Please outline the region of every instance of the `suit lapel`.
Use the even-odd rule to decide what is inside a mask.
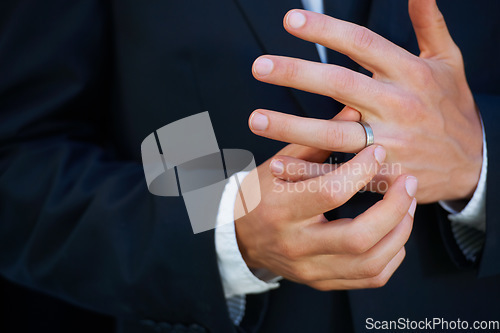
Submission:
[[[302,8],[301,0],[234,0],[238,5],[254,33],[255,37],[259,42],[265,53],[291,56],[315,61],[319,61],[319,56],[313,43],[305,42],[292,36],[285,31],[282,24],[284,15],[291,9],[298,8]]]
[[[288,10],[296,8],[302,8],[302,4],[300,0],[234,0],[248,23],[261,47],[264,54],[269,54],[280,55],[304,59],[314,61],[320,61],[316,46],[312,43],[304,41],[287,33],[282,24],[284,16]],[[326,97],[290,89],[292,97],[297,103],[304,116],[319,118],[331,118],[338,110],[332,99]]]

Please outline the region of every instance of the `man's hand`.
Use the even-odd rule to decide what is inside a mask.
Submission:
[[[386,155],[381,146],[372,146],[363,150],[352,160],[335,169],[317,175],[315,170],[303,170],[303,180],[288,182],[273,176],[268,169],[275,167],[276,159],[267,161],[256,169],[260,181],[261,201],[257,208],[235,222],[237,239],[241,254],[250,268],[265,268],[290,280],[305,284],[320,290],[367,288],[379,287],[385,284],[400,264],[405,256],[404,246],[411,232],[416,204],[414,197],[417,186],[416,177],[402,176],[395,181],[382,200],[354,219],[327,221],[323,213],[342,205],[367,184],[378,171]],[[280,151],[280,155],[294,156],[296,162],[311,165],[304,161],[321,162],[329,155],[315,149],[291,144]],[[244,194],[252,192],[254,176],[250,175],[241,183]],[[241,207],[235,207],[236,215]]]
[[[415,175],[420,181],[418,201],[424,203],[437,201],[471,198],[478,181],[482,163],[482,132],[479,115],[466,79],[460,50],[452,40],[435,0],[409,0],[409,10],[421,52],[420,57],[415,56],[364,27],[319,14],[302,10],[292,10],[285,16],[284,25],[288,32],[302,39],[318,43],[347,55],[374,74],[372,78],[342,67],[277,56],[264,56],[257,59],[253,67],[254,76],[261,81],[290,87],[332,97],[360,113],[355,121],[361,118],[372,126],[376,144],[384,146],[387,151],[387,164],[401,163],[401,172]],[[362,126],[352,121],[333,121],[309,119],[258,109],[251,117],[251,130],[256,134],[274,139],[334,151],[359,152],[365,146],[365,134]],[[374,178],[374,189],[387,188],[376,184],[382,182],[393,183],[400,172],[387,175],[380,174]]]

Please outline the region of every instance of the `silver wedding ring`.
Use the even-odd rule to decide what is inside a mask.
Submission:
[[[373,131],[371,127],[367,122],[363,121],[358,121],[358,122],[363,128],[365,132],[366,136],[366,140],[365,147],[367,147],[374,144],[374,136]]]

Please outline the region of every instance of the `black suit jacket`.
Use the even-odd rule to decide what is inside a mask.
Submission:
[[[418,207],[413,233],[407,245],[407,258],[386,287],[375,290],[326,293],[285,281],[278,290],[248,298],[247,311],[242,327],[235,328],[229,320],[217,267],[213,231],[193,235],[181,197],[157,197],[148,193],[140,160],[140,144],[148,134],[167,123],[208,109],[221,147],[249,149],[260,163],[278,151],[284,144],[254,136],[247,128],[247,117],[253,109],[260,107],[316,118],[329,118],[341,109],[339,104],[327,98],[285,88],[267,85],[253,80],[250,68],[254,59],[265,52],[319,61],[314,45],[289,36],[282,27],[282,18],[288,9],[301,7],[300,0],[141,1],[55,0],[5,0],[0,5],[0,273],[4,277],[1,314],[4,332],[20,332],[59,325],[62,332],[91,325],[94,331],[111,331],[115,317],[117,329],[123,332],[233,332],[237,330],[271,332],[299,332],[364,331],[365,319],[394,320],[401,317],[419,320],[428,317],[442,317],[447,320],[498,320],[500,291],[500,240],[496,188],[500,158],[497,112],[500,108],[499,27],[499,1],[439,1],[454,38],[463,51],[468,78],[484,119],[488,150],[487,241],[477,266],[467,263],[452,240],[446,215],[437,204]],[[332,0],[330,15],[363,24],[414,53],[419,53],[407,13],[407,1],[373,0],[339,1]],[[378,196],[358,195],[333,215],[354,216],[368,207]],[[332,56],[332,62],[359,70],[357,64],[338,54]],[[55,316],[36,316],[36,308],[42,308]],[[18,289],[12,282],[43,294]]]

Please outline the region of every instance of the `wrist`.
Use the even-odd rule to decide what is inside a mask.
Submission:
[[[256,240],[256,237],[251,236],[249,237],[245,230],[246,230],[244,223],[251,223],[251,221],[247,221],[246,216],[235,221],[235,232],[237,244],[240,252],[241,256],[245,262],[249,269],[254,270],[264,268],[254,260],[252,259],[251,250],[249,250],[251,246],[248,242],[248,240]]]
[[[461,146],[463,147],[462,154],[465,158],[461,165],[456,169],[452,184],[451,193],[450,193],[452,200],[463,200],[468,201],[472,198],[477,187],[481,176],[482,168],[484,161],[485,143],[484,130],[480,114],[477,106],[475,106],[473,115],[471,115],[467,121],[470,125],[469,128],[464,128],[463,131],[470,134],[466,137],[462,137],[462,141]]]
[[[452,195],[453,200],[463,200],[467,201],[471,199],[477,187],[480,178],[483,160],[481,155],[473,159],[457,172],[457,176],[455,178],[454,183],[456,186],[452,190],[451,197]]]

